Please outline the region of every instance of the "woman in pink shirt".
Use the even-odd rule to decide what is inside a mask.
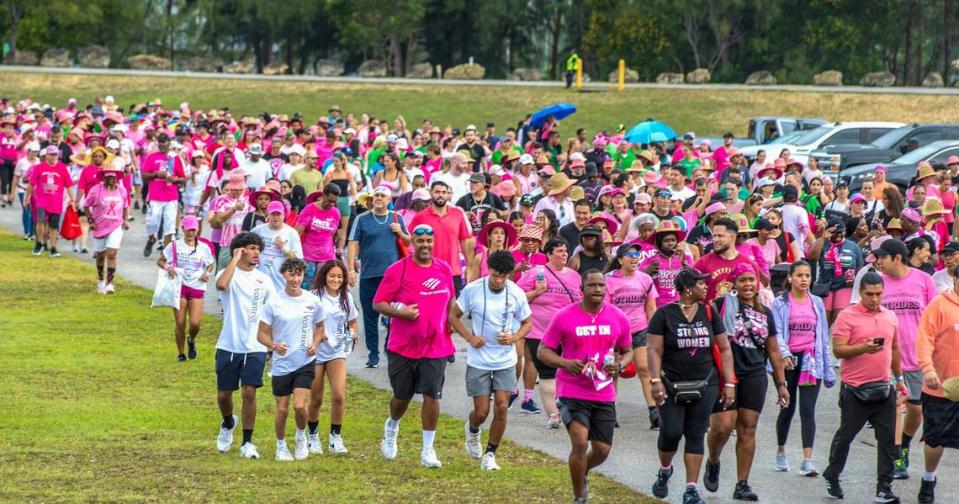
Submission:
[[[336,258],[339,246],[336,241],[336,234],[341,221],[339,212],[335,206],[342,192],[337,184],[326,184],[323,190],[310,194],[307,198],[307,204],[299,215],[295,228],[301,236],[304,258],[309,266],[304,276],[304,288],[309,288],[312,284],[315,273],[323,263]]]
[[[129,205],[126,190],[117,182],[123,170],[107,164],[98,174],[102,182],[93,186],[85,195],[82,204],[87,212],[87,220],[93,236],[93,244],[98,276],[98,294],[109,294],[114,292],[113,279],[116,269],[116,259],[124,231],[129,228],[126,222]],[[104,279],[104,263],[106,263],[107,273]]]
[[[678,244],[682,242],[686,234],[673,220],[668,219],[660,222],[653,233],[647,239],[649,243],[655,246],[656,254],[642,261],[639,268],[651,277],[657,290],[656,307],[660,308],[679,299],[679,294],[674,284],[674,280],[681,271],[689,266],[690,260],[682,253],[677,250]]]
[[[509,250],[516,244],[517,236],[515,229],[507,223],[502,221],[494,221],[484,226],[477,236],[477,243],[480,249],[469,262],[467,272],[467,283],[489,275],[487,260],[491,253],[501,250]]]

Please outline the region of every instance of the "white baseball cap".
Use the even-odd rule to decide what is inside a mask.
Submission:
[[[523,165],[531,165],[535,164],[533,157],[529,154],[522,154],[519,159],[519,163]]]

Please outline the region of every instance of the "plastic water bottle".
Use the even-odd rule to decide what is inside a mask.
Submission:
[[[544,266],[540,265],[537,268],[536,280],[537,282],[541,282],[545,280],[545,273]]]
[[[614,363],[615,361],[615,356],[612,348],[606,354],[604,358],[604,366],[610,365]]]

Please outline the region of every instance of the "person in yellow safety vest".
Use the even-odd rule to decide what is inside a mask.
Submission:
[[[569,89],[572,85],[574,77],[578,67],[581,63],[581,59],[577,53],[575,48],[570,50],[570,54],[566,61],[566,72],[565,76],[566,82],[566,88]]]

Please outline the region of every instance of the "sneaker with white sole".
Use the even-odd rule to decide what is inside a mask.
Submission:
[[[560,416],[557,414],[550,414],[546,422],[547,429],[560,429]]]
[[[258,452],[257,447],[250,442],[248,442],[241,445],[240,450],[240,454],[242,458],[249,459],[259,459],[260,455]]]
[[[307,440],[308,450],[310,454],[322,454],[323,452],[320,440],[318,433],[316,434],[307,434]]]
[[[106,284],[105,291],[107,294],[111,294],[115,293],[115,288],[113,282]]]
[[[813,464],[812,460],[807,459],[802,462],[800,469],[798,473],[801,476],[810,477],[814,477],[818,476],[819,472],[817,468]]]
[[[397,444],[398,428],[394,429],[389,429],[389,418],[384,426],[384,436],[381,442],[381,452],[384,458],[388,460],[392,460],[396,458],[398,449],[397,448]]]
[[[347,449],[340,434],[329,434],[328,447],[331,453],[336,454],[343,454],[348,453]]]
[[[438,458],[434,449],[431,447],[421,453],[421,466],[429,468],[438,468],[442,467],[442,463]]]
[[[294,456],[290,452],[288,447],[285,442],[282,444],[278,444],[276,449],[275,456],[275,461],[288,462],[294,460]],[[243,448],[250,444],[248,443],[241,447],[241,454]],[[257,457],[247,457],[250,458],[259,458]]]
[[[464,423],[465,441],[465,446],[467,454],[472,458],[478,459],[482,456],[481,437],[481,432],[473,433],[470,430],[470,425],[468,420]]]
[[[307,459],[309,455],[308,444],[306,436],[295,436],[294,447],[294,458],[297,460],[303,460]]]
[[[788,472],[790,469],[785,453],[777,453],[774,466],[774,470],[778,472]]]
[[[233,415],[233,427],[229,429],[225,428],[221,423],[219,435],[217,441],[217,448],[219,452],[224,453],[228,452],[231,448],[233,443],[233,434],[239,422],[238,416]]]
[[[488,452],[482,455],[480,466],[481,470],[490,471],[496,471],[501,470],[500,466],[496,463],[495,454],[491,452]]]
[[[97,289],[97,293],[100,294],[106,294],[106,286],[105,281],[102,280],[98,281]]]

